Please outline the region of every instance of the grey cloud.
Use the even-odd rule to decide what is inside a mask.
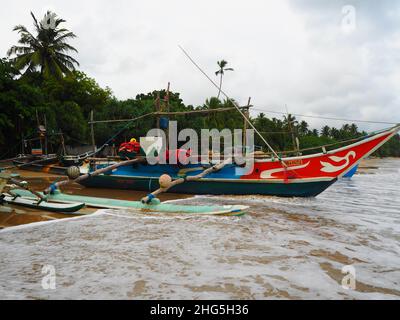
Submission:
[[[215,80],[216,61],[225,58],[236,71],[227,74],[224,80],[224,90],[238,101],[244,104],[250,95],[254,104],[265,109],[283,111],[286,103],[290,112],[328,115],[349,118],[400,121],[399,101],[397,97],[400,87],[399,51],[400,35],[397,26],[400,10],[400,3],[393,1],[313,1],[300,0],[270,1],[255,0],[250,2],[221,0],[217,2],[209,0],[191,2],[175,0],[167,1],[91,1],[53,1],[55,11],[68,21],[66,26],[79,36],[72,44],[80,50],[76,57],[81,64],[81,69],[93,77],[103,86],[109,86],[119,99],[133,97],[138,93],[165,87],[170,80],[172,90],[180,92],[186,104],[200,105],[211,95],[216,95],[217,91],[188,61],[176,46],[181,43]],[[10,32],[13,26],[20,23],[31,27],[30,9],[40,16],[45,12],[47,1],[26,1],[10,2],[8,12],[2,14],[0,21],[0,51],[5,55],[6,50],[17,41],[17,34]],[[357,29],[351,34],[344,34],[340,27],[342,5],[354,5],[357,11]],[[309,120],[315,126],[339,124],[336,122]],[[380,126],[360,125],[363,129],[375,129]]]

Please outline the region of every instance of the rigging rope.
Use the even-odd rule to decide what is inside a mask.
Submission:
[[[270,150],[275,157],[281,162],[284,167],[288,166],[283,162],[281,158],[261,134],[255,127],[252,122],[248,119],[240,109],[240,108],[235,101],[228,96],[216,83],[208,76],[206,72],[202,70],[202,69],[190,56],[185,50],[182,46],[178,45],[178,46],[189,60],[193,63],[196,67],[213,85],[233,104],[244,119],[253,129]]]
[[[315,118],[320,119],[332,120],[345,121],[352,122],[369,123],[384,124],[395,125],[399,123],[397,122],[389,122],[381,121],[363,120],[347,119],[343,118],[329,117],[324,116],[306,115],[302,114],[290,113],[291,115],[301,117]],[[261,111],[267,113],[271,113],[278,114],[287,115],[287,113],[278,111],[266,110],[258,108],[252,108],[252,110]]]

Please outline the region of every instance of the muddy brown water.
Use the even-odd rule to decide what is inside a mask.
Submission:
[[[0,231],[0,299],[115,299],[205,299],[400,299],[400,159],[384,159],[368,163],[350,180],[340,180],[316,198],[306,199],[257,196],[187,196],[172,194],[163,195],[163,200],[171,199],[183,204],[245,204],[251,207],[245,217],[190,216],[157,214],[143,215],[131,210],[92,210],[85,216],[60,215],[8,206],[0,208],[10,212],[0,213],[0,224],[6,228]],[[113,197],[123,199],[140,199],[145,193],[121,190],[87,189],[72,185],[65,192],[87,195]],[[39,190],[58,177],[29,173],[27,179]],[[42,285],[46,275],[44,266],[53,266],[55,271],[55,289],[45,289]],[[346,289],[341,285],[349,283],[349,268],[355,272],[354,287]]]

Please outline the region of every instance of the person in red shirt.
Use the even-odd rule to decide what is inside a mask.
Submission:
[[[128,142],[125,142],[120,145],[118,152],[119,155],[124,158],[132,158],[136,157],[136,155],[140,153],[140,143],[135,140],[137,139],[133,138]]]

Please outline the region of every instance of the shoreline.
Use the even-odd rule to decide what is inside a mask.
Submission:
[[[85,214],[91,214],[100,209],[97,208],[90,208],[86,207],[80,210],[80,214],[68,214],[56,213],[10,205],[0,206],[0,230],[14,226],[59,219],[73,218]],[[63,191],[70,194],[75,194],[100,197],[110,197],[123,200],[137,200],[146,195],[146,192],[127,190],[92,188],[86,188],[76,183],[63,187]],[[20,174],[21,179],[29,181],[32,188],[37,191],[45,190],[43,189],[54,181],[65,178],[65,176],[44,173],[18,169],[13,172]],[[373,157],[364,159],[360,162],[359,167],[355,175],[362,174],[374,174],[379,168],[380,161],[387,159],[389,160],[400,159],[392,157],[384,158]],[[161,201],[185,199],[192,197],[191,195],[170,193],[165,193],[160,195]]]

